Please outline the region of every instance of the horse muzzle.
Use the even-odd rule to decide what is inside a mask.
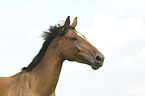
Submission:
[[[94,59],[95,60],[91,62],[90,66],[91,66],[93,70],[96,70],[103,66],[104,58],[104,56],[98,55],[96,55]]]

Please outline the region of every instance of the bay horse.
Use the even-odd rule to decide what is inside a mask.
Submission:
[[[70,16],[68,16],[63,26],[59,25],[51,26],[48,32],[47,31],[43,33],[44,42],[42,47],[39,52],[28,66],[23,68],[21,72],[13,76],[9,77],[1,77],[0,80],[0,96],[55,96],[55,90],[59,77],[63,63],[65,60],[74,61],[81,63],[87,64],[89,65],[95,70],[99,69],[103,64],[104,58],[103,54],[100,52],[91,44],[84,38],[78,35],[77,33],[78,33],[75,29],[75,28],[77,24],[77,17],[76,17],[71,25],[70,24]]]

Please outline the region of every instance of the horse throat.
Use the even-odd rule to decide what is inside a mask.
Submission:
[[[50,45],[47,49],[44,56],[43,57],[43,58],[36,67],[32,70],[32,74],[34,78],[33,79],[33,84],[31,84],[35,87],[33,87],[33,91],[40,95],[41,96],[46,96],[44,95],[48,96],[55,90],[60,74],[62,66],[62,64],[64,60],[62,56],[61,57],[60,46],[56,46],[54,47],[51,43]]]

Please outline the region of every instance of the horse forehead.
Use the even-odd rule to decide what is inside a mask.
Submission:
[[[77,37],[82,38],[86,41],[88,41],[84,35],[77,31],[73,29],[69,29],[71,30],[68,30],[67,35],[67,37]]]
[[[69,31],[68,29],[67,35],[69,36],[73,36],[76,35],[74,36],[78,35],[75,30],[71,29]]]

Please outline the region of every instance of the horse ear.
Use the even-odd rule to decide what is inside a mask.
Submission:
[[[63,30],[67,29],[70,25],[70,16],[68,16],[63,27]]]
[[[77,24],[77,17],[76,17],[73,22],[71,26],[75,28]]]

